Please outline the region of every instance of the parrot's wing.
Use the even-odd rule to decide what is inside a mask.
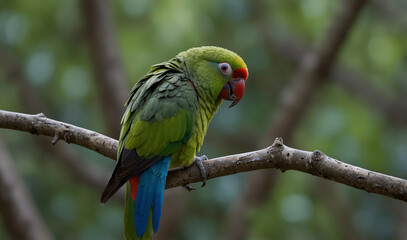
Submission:
[[[197,94],[191,82],[181,73],[167,68],[162,70],[156,70],[140,80],[143,83],[135,85],[127,103],[127,108],[122,120],[122,129],[119,141],[119,146],[118,162],[110,180],[102,195],[101,202],[103,203],[109,199],[118,189],[132,177],[138,174],[158,161],[171,154],[190,138],[198,106]]]

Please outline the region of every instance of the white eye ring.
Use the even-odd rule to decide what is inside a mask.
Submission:
[[[219,70],[223,75],[228,76],[232,74],[232,69],[230,65],[228,63],[224,62],[223,63],[219,63],[218,66]]]

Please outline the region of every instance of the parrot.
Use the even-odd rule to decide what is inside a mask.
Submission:
[[[119,138],[117,154],[117,161],[114,171],[101,196],[100,201],[102,205],[126,183],[126,191],[124,211],[124,235],[126,240],[143,239],[151,239],[153,233],[157,232],[160,222],[166,179],[169,168],[188,167],[195,163],[199,167],[203,182],[202,187],[206,182],[206,176],[202,161],[208,159],[204,156],[197,157],[209,124],[223,100],[231,101],[230,107],[235,106],[241,99],[244,93],[248,70],[246,64],[240,56],[233,52],[224,48],[211,46],[204,46],[187,49],[168,61],[154,65],[150,68],[149,72],[134,85],[125,104],[126,108],[121,121],[122,126]]]

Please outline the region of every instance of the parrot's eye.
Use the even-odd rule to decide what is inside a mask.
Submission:
[[[231,66],[227,63],[220,63],[219,62],[218,67],[220,71],[223,75],[228,76],[232,74],[232,70]]]

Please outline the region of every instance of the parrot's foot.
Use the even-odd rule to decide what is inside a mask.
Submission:
[[[206,171],[203,165],[203,161],[208,160],[208,158],[204,155],[200,157],[196,156],[195,157],[192,163],[189,167],[193,165],[194,163],[198,167],[202,178],[202,186],[203,188],[206,184]],[[185,184],[181,186],[189,191],[195,190],[196,188],[188,184]]]
[[[203,161],[208,160],[208,158],[204,155],[200,156],[202,157],[195,156],[193,163],[193,164],[195,163],[199,169],[202,179],[202,186],[203,188],[206,184],[206,171],[203,165]]]

